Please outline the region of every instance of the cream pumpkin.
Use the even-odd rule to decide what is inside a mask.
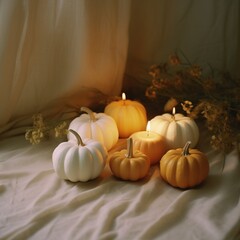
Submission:
[[[64,142],[58,145],[54,150],[52,156],[53,167],[57,175],[62,179],[69,180],[73,182],[81,181],[84,182],[97,178],[101,173],[105,167],[106,161],[108,154],[104,146],[100,142],[90,139],[83,142],[80,136],[74,130],[69,130],[71,135],[72,133],[76,137],[77,141],[72,141]]]
[[[146,128],[147,118],[146,110],[144,106],[140,103],[136,101],[133,101],[124,99],[119,101],[114,101],[107,105],[105,108],[104,112],[115,120],[118,128],[120,138],[125,138],[129,137],[132,133],[143,130]]]
[[[191,141],[192,143],[192,147],[195,147],[198,142],[199,138],[199,130],[197,125],[194,120],[190,118],[178,113],[173,115],[168,113],[162,115],[154,117],[150,122],[151,126],[151,131],[155,132],[165,137],[170,150],[171,149],[174,149],[182,147],[187,141]]]
[[[87,138],[88,139],[92,139],[100,142],[105,146],[107,150],[109,150],[117,143],[119,135],[117,126],[113,118],[104,113],[96,113],[92,112],[89,108],[83,107],[80,110],[87,113],[85,113],[76,118],[70,123],[69,128],[77,132],[83,139]],[[68,134],[68,139],[75,139],[75,138],[72,134]]]
[[[160,173],[163,180],[167,182],[171,185],[175,187],[184,188],[190,188],[200,184],[207,178],[209,171],[209,165],[208,160],[205,154],[200,151],[196,149],[189,149],[191,142],[187,142],[183,148],[173,149],[168,151],[162,158],[160,162]]]
[[[115,152],[109,159],[109,165],[113,175],[121,179],[126,180],[135,181],[145,177],[148,173],[150,166],[150,162],[147,156],[139,151],[133,151],[133,143],[131,138],[130,137],[127,141],[127,149]]]

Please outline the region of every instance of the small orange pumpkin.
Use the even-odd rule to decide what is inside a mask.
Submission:
[[[127,141],[127,149],[122,150],[114,153],[113,154],[109,159],[109,165],[113,175],[123,180],[128,180],[135,181],[145,177],[147,174],[149,170],[150,166],[150,162],[147,156],[141,152],[139,151],[134,151],[133,153],[133,141],[130,137]]]
[[[207,178],[209,171],[209,165],[208,160],[205,154],[196,149],[189,149],[191,142],[189,141],[185,144],[184,148],[180,148],[168,151],[162,158],[160,162],[160,172],[162,179],[171,185],[175,187],[184,188],[190,188],[200,184]]]

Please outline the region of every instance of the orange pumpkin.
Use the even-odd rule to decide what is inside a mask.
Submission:
[[[105,108],[104,112],[115,120],[118,128],[120,138],[125,138],[129,137],[132,133],[143,130],[146,128],[147,118],[146,110],[144,106],[140,103],[136,101],[126,100],[124,96],[126,95],[123,95],[123,100],[118,101],[114,101],[107,105]]]
[[[145,177],[148,173],[150,166],[150,162],[147,156],[139,151],[134,151],[133,153],[133,142],[131,137],[127,141],[127,149],[122,150],[114,153],[113,154],[109,159],[109,165],[113,175],[123,180],[128,180],[135,181]]]
[[[184,188],[190,188],[200,184],[207,178],[209,171],[209,165],[208,160],[205,154],[196,149],[189,149],[191,143],[190,141],[185,144],[184,148],[180,148],[168,151],[162,158],[160,162],[160,172],[162,179],[171,185],[175,187]]]

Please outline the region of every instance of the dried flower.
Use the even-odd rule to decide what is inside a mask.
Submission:
[[[180,63],[180,59],[177,54],[173,54],[169,56],[169,61],[170,65],[174,65],[172,66],[176,65],[179,65]]]
[[[192,65],[189,69],[189,74],[193,77],[199,78],[201,76],[202,70],[200,67],[201,66],[196,65]]]
[[[168,62],[157,65],[151,68],[151,76],[154,76],[151,85],[147,88],[146,95],[151,96],[148,92],[150,88],[154,94],[154,99],[158,100],[158,97],[165,97],[169,99],[176,99],[176,102],[181,102],[181,105],[184,111],[193,118],[203,118],[206,122],[206,126],[212,137],[211,140],[211,144],[213,148],[227,152],[231,150],[236,143],[240,141],[240,131],[239,127],[240,115],[240,79],[233,79],[229,73],[222,73],[211,68],[205,69],[198,65],[190,63],[190,61],[184,57],[183,61],[178,55],[174,54],[169,57]],[[170,105],[168,101],[166,105]]]
[[[182,103],[181,104],[181,105],[184,111],[188,114],[190,114],[192,109],[193,109],[193,105],[191,101],[186,100]]]
[[[157,94],[155,88],[156,87],[151,86],[147,88],[146,93],[145,93],[148,98],[152,99],[156,98]]]
[[[54,128],[55,132],[55,136],[56,138],[61,137],[67,136],[65,135],[68,133],[68,129],[66,121],[63,122],[59,124]]]
[[[38,144],[44,140],[44,139],[48,139],[50,136],[50,135],[54,135],[56,138],[66,136],[68,127],[66,122],[65,121],[57,124],[56,126],[53,124],[47,123],[45,122],[41,113],[40,113],[33,115],[32,120],[33,118],[33,127],[26,130],[25,137],[25,139],[29,141],[32,144]]]
[[[29,141],[33,144],[37,144],[41,142],[42,140],[48,136],[48,127],[45,125],[42,114],[38,113],[38,114],[33,115],[33,127],[27,130],[25,134],[25,139]]]

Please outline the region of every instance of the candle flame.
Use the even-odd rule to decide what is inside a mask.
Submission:
[[[126,100],[126,95],[123,91],[122,96],[122,100]]]
[[[175,115],[176,111],[175,107],[173,107],[172,114]]]
[[[150,122],[151,121],[148,121],[146,129],[148,132],[151,130],[151,126],[149,125],[151,125]]]

